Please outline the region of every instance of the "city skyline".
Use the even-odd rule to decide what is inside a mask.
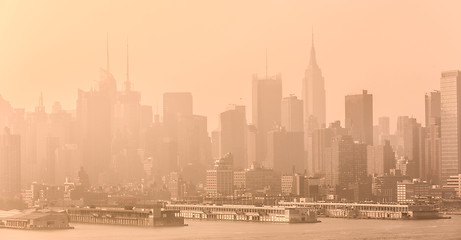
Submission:
[[[438,88],[439,72],[446,70],[457,69],[459,59],[456,53],[458,48],[455,44],[461,36],[457,33],[444,28],[451,18],[440,13],[450,11],[449,4],[438,4],[434,7],[431,3],[424,2],[416,7],[415,18],[424,22],[431,21],[424,29],[412,28],[412,35],[403,32],[413,21],[404,20],[404,10],[412,5],[408,3],[362,3],[358,1],[346,6],[342,3],[333,6],[316,3],[299,3],[312,14],[305,16],[291,4],[281,6],[277,3],[251,4],[248,9],[260,7],[268,14],[259,20],[243,10],[241,21],[229,12],[217,17],[224,6],[217,6],[216,12],[202,12],[203,17],[186,22],[159,14],[154,18],[147,14],[148,10],[174,9],[174,5],[149,6],[143,11],[137,6],[124,3],[106,4],[111,13],[101,13],[107,20],[98,20],[95,10],[105,4],[99,3],[87,13],[93,24],[69,22],[70,18],[51,10],[49,5],[38,6],[35,14],[37,23],[28,21],[32,26],[44,22],[37,30],[44,33],[39,35],[28,28],[23,31],[14,30],[4,25],[0,26],[0,30],[6,37],[0,40],[3,54],[0,58],[2,68],[0,73],[2,96],[16,106],[32,110],[40,91],[44,93],[45,106],[49,109],[54,101],[60,101],[65,109],[71,109],[75,102],[77,88],[90,89],[97,78],[97,68],[105,66],[105,43],[106,31],[110,34],[111,69],[116,79],[119,90],[125,80],[125,47],[126,35],[130,36],[131,79],[136,90],[143,90],[142,104],[151,105],[156,109],[162,109],[161,96],[162,92],[181,91],[192,92],[197,104],[197,113],[209,117],[210,131],[218,127],[217,113],[229,104],[247,105],[247,120],[251,121],[251,77],[253,73],[265,74],[265,50],[268,49],[269,76],[281,72],[284,83],[284,97],[294,94],[301,98],[300,88],[305,69],[309,62],[312,26],[314,26],[317,58],[326,81],[327,101],[327,124],[335,120],[344,118],[341,108],[343,96],[367,89],[375,95],[375,124],[379,116],[390,116],[393,123],[399,115],[412,115],[419,119],[424,118],[424,106],[420,100],[425,92]],[[1,14],[8,23],[25,24],[13,15],[27,13],[30,9],[21,7],[21,3],[4,2],[6,14]],[[146,18],[145,24],[153,24],[152,30],[140,31],[132,27],[142,21],[141,17],[133,17],[133,12]],[[173,21],[173,26],[181,27],[176,31],[170,31],[157,25],[161,19]],[[275,24],[271,18],[278,12],[294,12],[293,16],[282,18],[280,24]],[[429,31],[451,40],[440,44],[427,38]],[[394,97],[408,99],[404,104],[396,105],[392,111],[386,107],[386,102],[395,102]],[[61,24],[49,21],[58,15],[64,23],[72,23],[73,28],[62,30]],[[367,10],[376,13],[367,24],[356,19],[364,15]],[[350,19],[339,29],[333,24],[339,24],[341,18],[353,13],[358,17]],[[396,19],[392,21],[378,11],[378,7],[392,11]],[[25,83],[31,87],[21,97],[14,93]],[[181,41],[192,29],[200,29],[190,41]],[[410,93],[404,90],[409,86],[405,82],[419,82]],[[227,30],[218,31],[210,38],[209,31],[218,29],[222,22]],[[337,18],[325,20],[338,9],[342,9]],[[280,31],[280,35],[267,39],[272,30]],[[421,13],[425,8],[430,8],[430,18]],[[206,17],[216,17],[216,24],[207,22]],[[200,13],[199,7],[206,1],[190,7]],[[34,37],[37,41],[25,43],[22,39]],[[208,97],[220,96],[218,101],[209,102]],[[243,19],[249,20],[249,28],[242,25]],[[230,88],[239,94],[232,95],[230,91],[222,91]],[[416,56],[424,53],[425,58],[416,60]],[[56,4],[65,12],[69,7]],[[239,3],[225,7],[240,8]],[[315,10],[323,11],[325,16],[318,15]],[[367,34],[359,32],[361,28],[367,29]],[[362,6],[363,10],[355,10],[355,6]],[[120,17],[125,10],[128,17]],[[45,61],[36,61],[50,55]],[[43,87],[42,83],[48,83],[50,87]],[[370,30],[372,23],[378,24]],[[244,34],[245,38],[235,38]],[[60,36],[59,30],[65,31]],[[171,42],[171,47],[164,43]],[[28,58],[22,62],[21,57]]]
[[[456,30],[461,2],[453,0],[438,2],[426,0],[391,1],[289,0],[220,1],[208,0],[135,1],[107,0],[69,2],[57,0],[0,0],[0,239],[82,239],[99,237],[103,239],[265,239],[433,239],[461,237],[461,99],[461,31]]]

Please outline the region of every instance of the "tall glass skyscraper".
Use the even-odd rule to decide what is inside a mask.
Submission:
[[[457,175],[460,171],[460,162],[461,152],[460,150],[461,122],[459,118],[461,111],[461,72],[457,70],[455,71],[446,71],[441,73],[441,170],[442,184],[445,184],[448,178],[453,175]]]

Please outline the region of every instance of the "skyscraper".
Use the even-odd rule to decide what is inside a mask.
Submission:
[[[167,131],[171,138],[176,139],[177,130],[178,116],[189,116],[193,114],[193,103],[192,94],[188,92],[170,92],[163,94],[163,121],[167,130]]]
[[[261,162],[264,161],[266,154],[267,133],[271,130],[278,124],[280,124],[281,118],[282,83],[281,75],[279,74],[273,77],[259,78],[256,74],[253,76],[252,87],[252,120],[257,130],[257,161]]]
[[[113,101],[109,96],[99,91],[91,90],[87,92],[79,89],[78,94],[76,114],[78,134],[78,143],[81,150],[82,165],[88,173],[91,184],[107,183],[107,179],[103,179],[103,174],[110,168],[111,158],[112,131]]]
[[[243,169],[248,166],[247,162],[246,139],[247,127],[245,106],[230,105],[228,110],[221,113],[220,116],[220,155],[222,156],[228,152],[232,153],[233,157],[234,169]]]
[[[446,71],[441,73],[441,154],[441,176],[442,184],[445,184],[447,179],[451,176],[459,174],[461,167],[461,122],[460,118],[461,112],[461,72],[457,70],[452,71]]]
[[[291,95],[282,99],[281,112],[281,125],[289,132],[304,132],[303,125],[304,127],[303,120],[303,101],[299,99],[295,96]]]
[[[390,140],[385,140],[382,144],[374,146],[367,146],[367,171],[369,175],[375,174],[379,175],[388,174],[390,173],[390,169],[395,168],[395,164],[396,160],[395,158],[395,154],[390,144]]]
[[[407,175],[411,177],[416,178],[420,177],[420,172],[423,168],[424,158],[424,145],[423,141],[424,137],[424,131],[423,131],[420,123],[414,118],[406,116],[399,116],[397,122],[397,130],[396,134],[398,139],[397,155],[404,158],[408,160],[408,164]]]
[[[10,133],[10,129],[5,127],[3,131],[2,135],[0,135],[0,196],[5,197],[13,197],[20,193],[21,187],[21,158],[20,135],[13,135]]]
[[[305,168],[304,159],[304,139],[303,132],[287,132],[282,126],[277,129],[272,130],[268,133],[267,146],[267,153],[266,160],[264,163],[264,167],[285,173],[291,173],[294,171],[300,172],[304,172]]]
[[[347,135],[347,129],[341,127],[340,123],[341,122],[337,121],[331,124],[328,128],[315,129],[312,133],[312,148],[308,149],[312,152],[312,161],[308,161],[308,165],[307,168],[310,169],[312,173],[316,173],[325,174],[325,149],[330,148],[333,138],[340,136]]]
[[[425,148],[424,157],[424,162],[422,163],[421,174],[421,178],[425,180],[429,181],[433,184],[440,184],[441,178],[441,138],[440,140],[441,132],[441,95],[440,91],[433,91],[425,94],[425,112],[426,136],[423,143]]]
[[[304,103],[304,121],[307,127],[306,121],[310,119],[314,118],[317,126],[314,126],[314,128],[318,128],[325,125],[326,121],[326,96],[324,84],[324,78],[321,70],[317,62],[316,58],[316,54],[314,44],[314,37],[312,32],[312,43],[311,47],[310,60],[308,65],[305,71],[305,75],[302,81],[302,99]]]
[[[441,115],[441,96],[440,91],[433,91],[425,94],[425,125],[426,127],[430,126],[432,120],[430,120],[434,118],[436,119],[440,119]]]
[[[351,136],[346,135],[344,136],[338,136],[333,138],[331,146],[325,150],[325,155],[326,182],[331,186],[340,185],[338,186],[346,187],[350,184],[357,183],[364,180],[367,175],[367,148],[366,144],[360,143],[355,143]]]
[[[352,95],[347,95],[345,98],[345,127],[349,129],[350,133],[354,140],[359,142],[368,144],[369,145],[373,145],[373,98],[372,94],[368,94],[367,90],[363,90],[362,94]]]

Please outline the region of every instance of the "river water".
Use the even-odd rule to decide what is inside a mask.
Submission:
[[[321,223],[307,224],[287,224],[265,223],[237,222],[213,221],[186,220],[188,227],[152,228],[121,226],[82,224],[71,224],[76,228],[71,230],[39,231],[31,231],[7,229],[0,229],[0,240],[103,240],[122,240],[183,239],[222,239],[229,240],[236,239],[240,240],[245,239],[259,240],[278,239],[286,240],[297,239],[411,239],[461,239],[461,216],[453,216],[452,219],[428,220],[371,220],[328,218],[320,218]]]

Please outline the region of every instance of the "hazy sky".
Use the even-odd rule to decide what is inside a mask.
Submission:
[[[32,110],[42,90],[48,111],[54,101],[60,101],[65,109],[74,109],[78,88],[89,90],[98,78],[98,68],[105,67],[106,31],[110,33],[110,52],[111,70],[116,78],[120,89],[125,78],[126,50],[126,36],[130,38],[130,77],[136,90],[142,90],[142,103],[161,108],[162,93],[169,91],[190,91],[194,95],[194,113],[209,116],[209,130],[216,128],[218,115],[230,102],[247,104],[247,113],[251,112],[251,79],[253,73],[265,74],[265,49],[268,49],[269,74],[282,73],[284,97],[292,93],[300,96],[301,80],[308,62],[311,42],[311,30],[314,25],[317,59],[325,77],[327,96],[327,122],[339,119],[344,122],[344,96],[367,88],[374,96],[374,116],[391,115],[393,126],[397,115],[412,115],[424,122],[424,92],[439,88],[440,71],[460,68],[461,58],[460,1],[226,1],[18,1],[0,0],[0,94],[15,106]]]

